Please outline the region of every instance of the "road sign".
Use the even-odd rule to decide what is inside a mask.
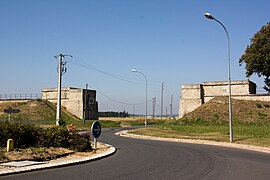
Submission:
[[[101,123],[100,125],[99,121],[94,121],[91,128],[92,136],[93,134],[94,138],[98,138],[100,136],[101,132]]]
[[[91,132],[94,138],[94,147],[96,150],[97,146],[97,138],[100,136],[101,132],[101,126],[99,122],[100,121],[94,121],[91,128]]]
[[[21,111],[18,109],[13,109],[9,108],[11,109],[4,109],[4,113],[9,113],[7,114],[15,113],[19,113]]]
[[[4,109],[4,113],[7,113],[8,115],[8,121],[11,122],[11,114],[14,113],[18,113],[21,111],[18,109],[12,109],[10,106],[9,109]]]

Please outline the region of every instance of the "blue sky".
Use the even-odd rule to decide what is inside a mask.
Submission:
[[[126,104],[135,104],[135,113],[144,113],[145,105],[145,81],[142,75],[130,72],[133,67],[146,74],[148,81],[148,111],[151,115],[151,99],[157,96],[156,114],[160,113],[161,82],[164,82],[164,114],[169,106],[170,95],[173,95],[173,113],[178,113],[178,103],[181,93],[180,89],[182,84],[200,83],[206,81],[220,81],[227,80],[228,63],[226,34],[220,25],[205,18],[203,14],[208,11],[225,25],[229,33],[231,41],[231,66],[232,80],[239,80],[246,79],[244,66],[239,66],[238,61],[250,42],[250,38],[264,25],[270,20],[270,15],[269,11],[270,1],[266,0],[251,1],[229,0],[225,1],[207,0],[203,1],[193,0],[64,0],[0,0],[0,20],[1,26],[0,30],[1,74],[2,80],[0,94],[41,93],[42,88],[57,87],[57,61],[54,56],[60,54],[70,54],[75,58],[66,58],[68,70],[63,77],[63,87],[84,87],[87,82],[90,87],[99,91],[97,98],[100,110],[104,111],[108,110],[119,111],[125,110],[132,113],[132,105]],[[263,86],[263,79],[255,76],[250,77],[259,87]],[[87,67],[81,65],[82,61]]]

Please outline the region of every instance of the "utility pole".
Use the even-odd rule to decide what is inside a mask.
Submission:
[[[170,104],[170,120],[172,117],[172,105],[173,99],[173,95],[171,95]]]
[[[133,104],[133,117],[135,117],[135,104]]]
[[[161,91],[161,120],[163,117],[163,97],[165,96],[163,96],[164,82],[162,82]]]
[[[154,119],[155,115],[155,109],[156,97],[152,98],[152,100],[153,114],[152,119]]]
[[[84,97],[84,114],[83,119],[84,117],[83,122],[85,125],[86,115],[88,113],[87,109],[88,110],[87,106],[87,102],[88,88],[88,83],[86,83],[86,87]]]
[[[68,56],[66,55],[59,54],[60,55],[54,57],[57,58],[58,56],[58,82],[57,99],[57,103],[56,120],[56,125],[59,126],[59,122],[61,117],[61,91],[62,79],[62,75],[66,73],[67,69],[65,66],[66,64],[66,62],[63,63],[62,61],[63,57]],[[71,57],[73,56],[68,55]]]

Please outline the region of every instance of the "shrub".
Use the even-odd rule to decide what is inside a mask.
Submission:
[[[62,126],[66,126],[66,122],[62,119],[59,120],[59,125]]]
[[[11,131],[12,129],[7,128],[9,127],[8,124],[10,123],[5,122],[1,122],[0,125],[0,147],[2,147],[6,145],[7,138],[8,140],[9,138],[12,133]]]
[[[45,131],[44,136],[42,140],[44,141],[39,145],[43,146],[48,147],[65,147],[65,148],[69,147],[69,135],[68,131],[65,127],[61,126],[56,126],[43,130]]]
[[[263,112],[258,112],[257,115],[258,113],[259,118],[263,118],[267,116],[268,115]]]
[[[39,141],[40,133],[42,133],[42,128],[34,126],[34,125],[19,124],[15,124],[16,128],[13,129],[17,131],[14,131],[13,138],[11,137],[14,141],[15,148],[16,147],[26,147],[35,146]]]
[[[69,123],[66,127],[69,133],[74,134],[76,131],[76,126],[73,125],[73,123],[70,124]]]
[[[90,150],[92,149],[89,139],[90,139],[90,134],[82,134],[70,133],[66,127],[60,126],[56,126],[46,129],[32,125],[28,124],[24,124],[20,123],[12,124],[8,122],[0,122],[0,147],[5,147],[8,139],[10,138],[14,140],[14,146],[17,148],[40,147],[59,147],[70,148],[76,151],[81,151],[79,152]]]
[[[92,150],[92,149],[89,138],[86,138],[78,134],[75,134],[71,135],[69,140],[70,146],[71,149],[78,152],[83,152]]]
[[[5,146],[8,139],[10,139],[10,138],[14,140],[14,146],[19,148],[23,148],[36,145],[39,141],[39,137],[41,132],[42,132],[42,128],[34,126],[35,125],[18,124],[20,123],[13,124],[6,122],[1,122],[0,125],[0,146]]]

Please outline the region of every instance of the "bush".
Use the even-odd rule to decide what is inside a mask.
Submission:
[[[61,147],[68,148],[69,146],[69,133],[67,129],[65,127],[61,126],[55,126],[44,130],[43,142],[41,142],[40,146],[51,147]]]
[[[39,142],[39,138],[42,132],[42,128],[34,126],[35,125],[18,124],[20,123],[13,124],[6,122],[1,122],[0,125],[0,146],[6,146],[6,143],[8,139],[13,139],[14,141],[14,146],[20,148],[24,148],[32,146],[34,146]]]
[[[0,147],[5,147],[8,139],[14,139],[14,146],[17,148],[40,147],[59,147],[70,148],[76,151],[80,151],[80,152],[84,151],[91,150],[90,138],[91,137],[87,134],[80,135],[75,133],[71,134],[69,133],[67,128],[62,126],[57,126],[46,129],[32,125],[28,124],[24,124],[20,123],[12,124],[8,122],[0,122]]]
[[[13,137],[15,148],[16,146],[16,145],[20,147],[26,147],[35,146],[40,141],[39,138],[42,133],[42,128],[34,126],[35,125],[17,124],[16,124],[17,126],[18,127],[13,130],[17,129],[17,131],[14,131],[14,137]]]
[[[59,120],[59,125],[62,126],[66,126],[66,122],[62,119]]]
[[[88,139],[78,134],[74,134],[72,135],[71,136],[69,141],[70,145],[70,148],[75,151],[79,152],[83,152],[92,150],[92,149],[89,138]]]
[[[10,130],[9,126],[9,123],[5,122],[1,122],[0,125],[0,147],[4,147],[6,144],[7,139],[9,139],[12,133],[13,135],[12,131],[11,133],[12,127]]]

